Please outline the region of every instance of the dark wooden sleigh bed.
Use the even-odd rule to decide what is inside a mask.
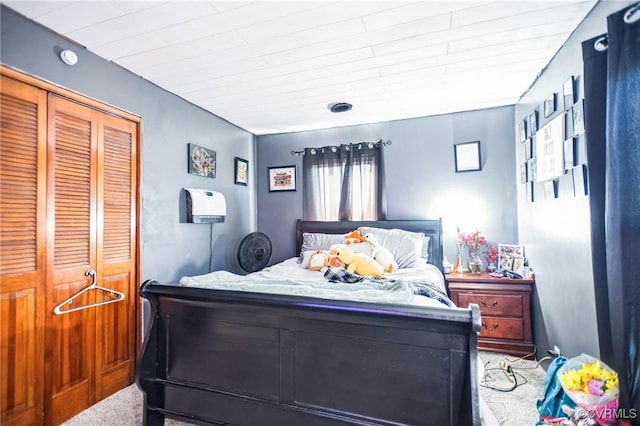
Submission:
[[[468,309],[379,304],[163,285],[149,279],[142,286],[141,293],[151,304],[151,324],[148,329],[137,369],[137,384],[144,394],[144,425],[163,425],[165,416],[196,424],[263,425],[444,425],[479,425],[478,365],[477,338],[480,327],[480,313],[476,305]],[[442,263],[442,234],[440,220],[415,221],[351,222],[298,222],[296,241],[299,251],[303,232],[346,233],[360,226],[371,226],[419,231],[432,236],[429,251],[432,263]]]

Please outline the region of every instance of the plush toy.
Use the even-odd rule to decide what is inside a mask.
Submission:
[[[344,236],[345,238],[345,244],[348,244],[346,245],[361,243],[366,241],[364,237],[358,230],[354,230]]]
[[[329,266],[341,268],[345,268],[347,266],[338,258],[334,252],[329,252],[322,250],[317,250],[310,256],[309,260],[308,269],[312,271],[320,271],[322,272],[328,268]]]
[[[329,264],[329,258],[330,258],[329,254],[321,250],[316,250],[310,257],[308,269],[312,271],[319,271],[323,268],[327,267]]]
[[[332,253],[329,258],[329,265],[333,267],[342,268],[346,268],[346,267],[345,263],[340,260],[335,254],[336,253]]]
[[[375,235],[371,233],[365,234],[365,238],[373,247],[371,252],[371,256],[382,266],[384,271],[390,273],[398,269],[398,265],[393,256],[391,252],[380,244]]]
[[[335,252],[337,257],[347,265],[347,271],[353,273],[365,276],[372,276],[376,278],[381,278],[384,272],[382,266],[371,257],[361,253],[354,253],[352,249],[346,245],[336,247]]]

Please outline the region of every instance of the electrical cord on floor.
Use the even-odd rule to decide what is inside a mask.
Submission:
[[[486,368],[487,363],[485,366],[485,374],[480,384],[480,386],[497,391],[504,392],[510,392],[522,385],[528,382],[525,376],[513,370],[511,366],[507,364],[506,368],[501,367]],[[497,386],[496,384],[498,380],[490,374],[493,370],[502,371],[507,379],[512,385],[508,387]]]

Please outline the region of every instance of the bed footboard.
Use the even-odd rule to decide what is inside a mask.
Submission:
[[[376,304],[162,285],[154,281],[145,281],[140,292],[151,304],[151,319],[137,369],[137,384],[144,394],[144,425],[163,425],[165,416],[197,424],[282,425],[479,425],[477,336],[480,328],[480,315],[477,305],[466,309],[436,308]]]

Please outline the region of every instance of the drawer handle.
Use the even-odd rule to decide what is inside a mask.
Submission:
[[[498,305],[498,301],[493,301],[491,305],[488,305],[486,301],[487,300],[482,300],[481,303],[484,307],[489,308],[493,308]]]
[[[499,324],[495,322],[493,328],[488,327],[487,323],[486,322],[482,322],[482,327],[486,329],[488,331],[492,331],[496,330],[499,326]]]

